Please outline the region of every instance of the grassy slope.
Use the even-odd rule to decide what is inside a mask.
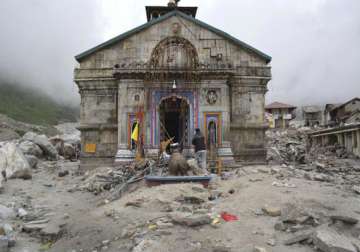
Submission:
[[[35,90],[14,85],[0,83],[0,113],[8,116],[16,120],[28,123],[44,125],[53,125],[62,122],[76,121],[78,113],[78,108],[75,108],[64,105],[60,105],[47,96]]]

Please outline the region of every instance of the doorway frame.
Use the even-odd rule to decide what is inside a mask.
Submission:
[[[175,90],[170,89],[166,90],[160,89],[152,90],[151,95],[151,115],[150,138],[151,145],[158,149],[160,145],[160,127],[159,108],[162,100],[175,96],[179,98],[184,99],[188,102],[189,106],[189,117],[190,115],[189,126],[188,139],[190,140],[194,134],[194,130],[198,127],[199,117],[199,99],[198,94],[195,90],[183,89],[179,88]]]
[[[128,117],[127,126],[128,132],[127,136],[128,134],[127,140],[128,138],[128,149],[131,150],[132,150],[131,141],[131,137],[133,124],[137,121],[136,113],[128,113]]]
[[[158,121],[159,123],[159,140],[160,142],[161,131],[163,130],[160,124],[160,108],[163,104],[165,102],[168,100],[176,98],[174,99],[178,100],[185,101],[187,105],[187,114],[188,124],[187,135],[186,137],[184,133],[181,137],[179,134],[179,138],[184,136],[185,140],[184,142],[181,138],[181,140],[184,144],[184,146],[187,146],[187,144],[190,144],[190,134],[191,122],[190,124],[191,118],[191,114],[190,109],[191,111],[191,105],[187,99],[183,97],[175,95],[171,95],[169,96],[161,98],[157,108],[157,109],[159,117]],[[162,126],[165,127],[165,125]]]

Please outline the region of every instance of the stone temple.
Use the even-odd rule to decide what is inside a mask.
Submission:
[[[183,7],[177,5],[178,1],[170,1],[167,6],[146,6],[146,13],[148,22],[99,45],[76,56],[79,66],[75,69],[74,78],[81,96],[80,126],[82,147],[81,166],[86,167],[101,164],[111,164],[132,161],[135,156],[134,145],[131,136],[135,123],[139,121],[142,142],[145,155],[151,158],[158,155],[160,141],[166,140],[169,136],[174,137],[174,141],[180,143],[185,155],[191,155],[191,140],[197,127],[204,133],[208,147],[212,142],[216,147],[217,158],[221,158],[225,162],[261,162],[266,159],[264,107],[267,84],[271,78],[271,57],[234,37],[201,21],[196,19],[197,7]]]

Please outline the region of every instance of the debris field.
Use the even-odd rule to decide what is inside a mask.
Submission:
[[[77,159],[77,147],[79,140],[77,134],[65,134],[50,138],[43,135],[29,132],[16,140],[1,142],[0,147],[1,188],[0,199],[0,252],[64,251],[68,252],[123,251],[135,252],[146,251],[255,251],[282,252],[289,251],[358,252],[360,247],[360,175],[360,162],[338,146],[307,150],[306,128],[268,132],[268,165],[239,166],[235,169],[228,169],[217,175],[213,174],[208,188],[196,183],[180,183],[148,187],[143,178],[149,174],[160,174],[165,167],[151,159],[119,167],[99,167],[93,170],[81,171]]]

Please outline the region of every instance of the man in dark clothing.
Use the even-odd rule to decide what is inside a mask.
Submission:
[[[208,172],[206,168],[206,152],[205,139],[199,128],[197,128],[194,136],[192,141],[192,145],[194,145],[195,151],[195,159],[196,159],[199,166],[207,175],[208,173]]]

